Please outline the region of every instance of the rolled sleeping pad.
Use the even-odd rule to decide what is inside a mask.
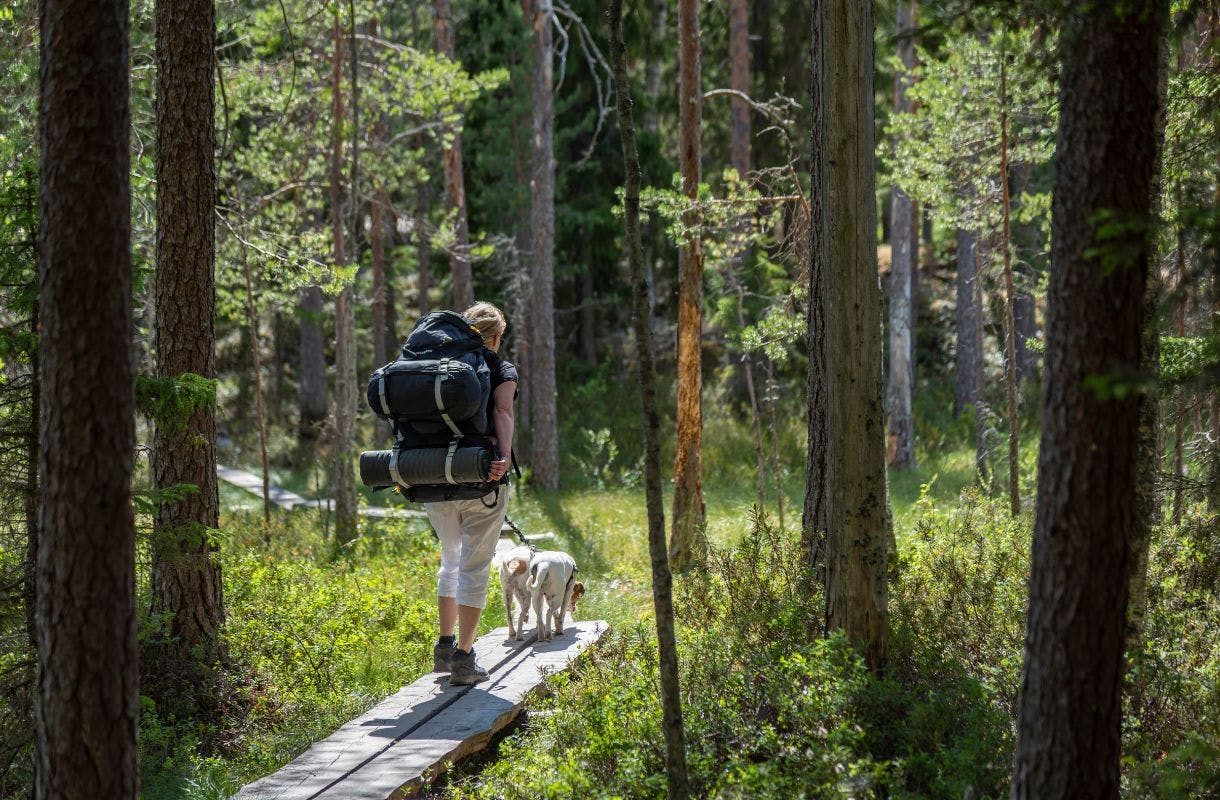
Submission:
[[[487,483],[492,460],[492,454],[490,448],[472,446],[455,448],[450,459],[450,448],[433,448],[369,451],[361,453],[359,464],[361,482],[366,486],[380,488],[393,486],[396,482],[391,465],[391,459],[397,458],[398,477],[405,486],[418,485]]]

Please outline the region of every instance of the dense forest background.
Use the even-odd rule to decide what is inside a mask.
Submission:
[[[62,306],[46,305],[48,157],[46,65],[40,88],[40,3],[5,0],[0,15],[0,798],[29,796],[52,745],[35,748],[40,680],[39,592],[55,597],[49,564],[50,497],[91,473],[131,474],[135,629],[138,719],[139,791],[146,797],[227,797],[424,671],[432,634],[436,548],[424,523],[358,516],[357,509],[403,501],[355,484],[356,453],[388,446],[389,433],[363,402],[363,377],[392,358],[421,314],[487,299],[507,312],[506,354],[522,371],[517,450],[522,469],[508,513],[529,532],[553,531],[590,577],[581,616],[609,619],[615,635],[538,701],[542,712],[500,744],[498,760],[456,772],[435,792],[450,797],[658,797],[674,787],[662,716],[645,497],[647,441],[626,219],[620,89],[629,86],[641,175],[641,254],[657,392],[690,793],[710,797],[999,797],[1009,794],[1019,737],[1033,538],[1048,507],[1045,399],[1054,392],[1050,314],[1056,230],[1056,170],[1074,154],[1061,121],[1069,54],[1094,47],[1086,12],[1057,3],[873,2],[869,82],[858,104],[876,127],[869,189],[851,217],[875,236],[879,322],[865,338],[826,338],[832,362],[858,350],[878,357],[878,436],[829,444],[812,434],[824,306],[815,289],[824,264],[848,258],[822,237],[819,132],[827,128],[807,2],[623,2],[624,71],[617,87],[608,4],[586,0],[435,0],[431,3],[135,0],[126,11],[129,182],[130,326],[120,326],[131,364],[131,446],[84,452],[71,449],[109,410],[104,359],[77,373],[76,418],[57,415],[66,369],[44,337],[108,285],[64,278]],[[1121,564],[1060,555],[1061,581],[1122,586],[1120,757],[1072,752],[1110,764],[1125,797],[1220,797],[1220,188],[1220,11],[1210,2],[1137,3],[1157,20],[1149,57],[1101,64],[1151,91],[1155,141],[1150,215],[1093,214],[1087,253],[1105,276],[1142,259],[1140,363],[1087,376],[1089,396],[1138,410],[1139,453],[1094,477],[1130,500]],[[814,451],[851,452],[859,441],[885,459],[870,498],[883,634],[865,636],[834,617],[834,528],[815,512],[823,479]],[[218,462],[326,504],[287,512],[214,478]],[[1121,141],[1141,117],[1134,99],[1111,123]],[[1136,162],[1104,165],[1134,186]],[[48,450],[75,458],[52,478]],[[82,257],[97,226],[79,224]],[[504,622],[492,602],[484,628]]]

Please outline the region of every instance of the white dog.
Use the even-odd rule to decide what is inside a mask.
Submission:
[[[538,641],[550,641],[552,637],[552,621],[554,634],[562,635],[564,616],[569,609],[574,613],[576,601],[585,591],[582,583],[576,580],[577,567],[570,555],[560,551],[541,551],[534,554],[530,562],[528,588],[531,595],[533,608],[538,621]]]
[[[505,605],[508,628],[508,637],[519,640],[524,640],[523,627],[528,618],[530,603],[530,593],[528,587],[528,571],[531,559],[531,552],[528,546],[522,545],[504,553],[499,562],[499,572]],[[514,628],[513,599],[516,599],[520,609],[518,622]]]

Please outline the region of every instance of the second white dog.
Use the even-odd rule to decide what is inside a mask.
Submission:
[[[574,608],[575,600],[583,594],[585,586],[576,579],[577,569],[574,560],[566,553],[559,551],[538,551],[530,561],[528,586],[535,615],[538,621],[538,641],[550,641],[554,634],[562,635],[564,618],[570,605]]]
[[[530,591],[527,584],[529,579],[528,572],[531,560],[531,553],[529,547],[523,545],[503,553],[499,566],[501,584],[505,604],[509,639],[514,638],[519,641],[524,639],[523,627],[528,618],[530,603]],[[520,609],[516,626],[514,626],[513,601],[515,597]]]

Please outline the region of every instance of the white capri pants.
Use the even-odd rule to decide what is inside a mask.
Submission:
[[[438,574],[438,597],[454,597],[459,605],[481,608],[485,606],[490,566],[505,518],[509,487],[500,485],[498,493],[478,498],[426,503],[425,509],[441,543],[441,564]],[[495,496],[495,503],[487,507]]]

